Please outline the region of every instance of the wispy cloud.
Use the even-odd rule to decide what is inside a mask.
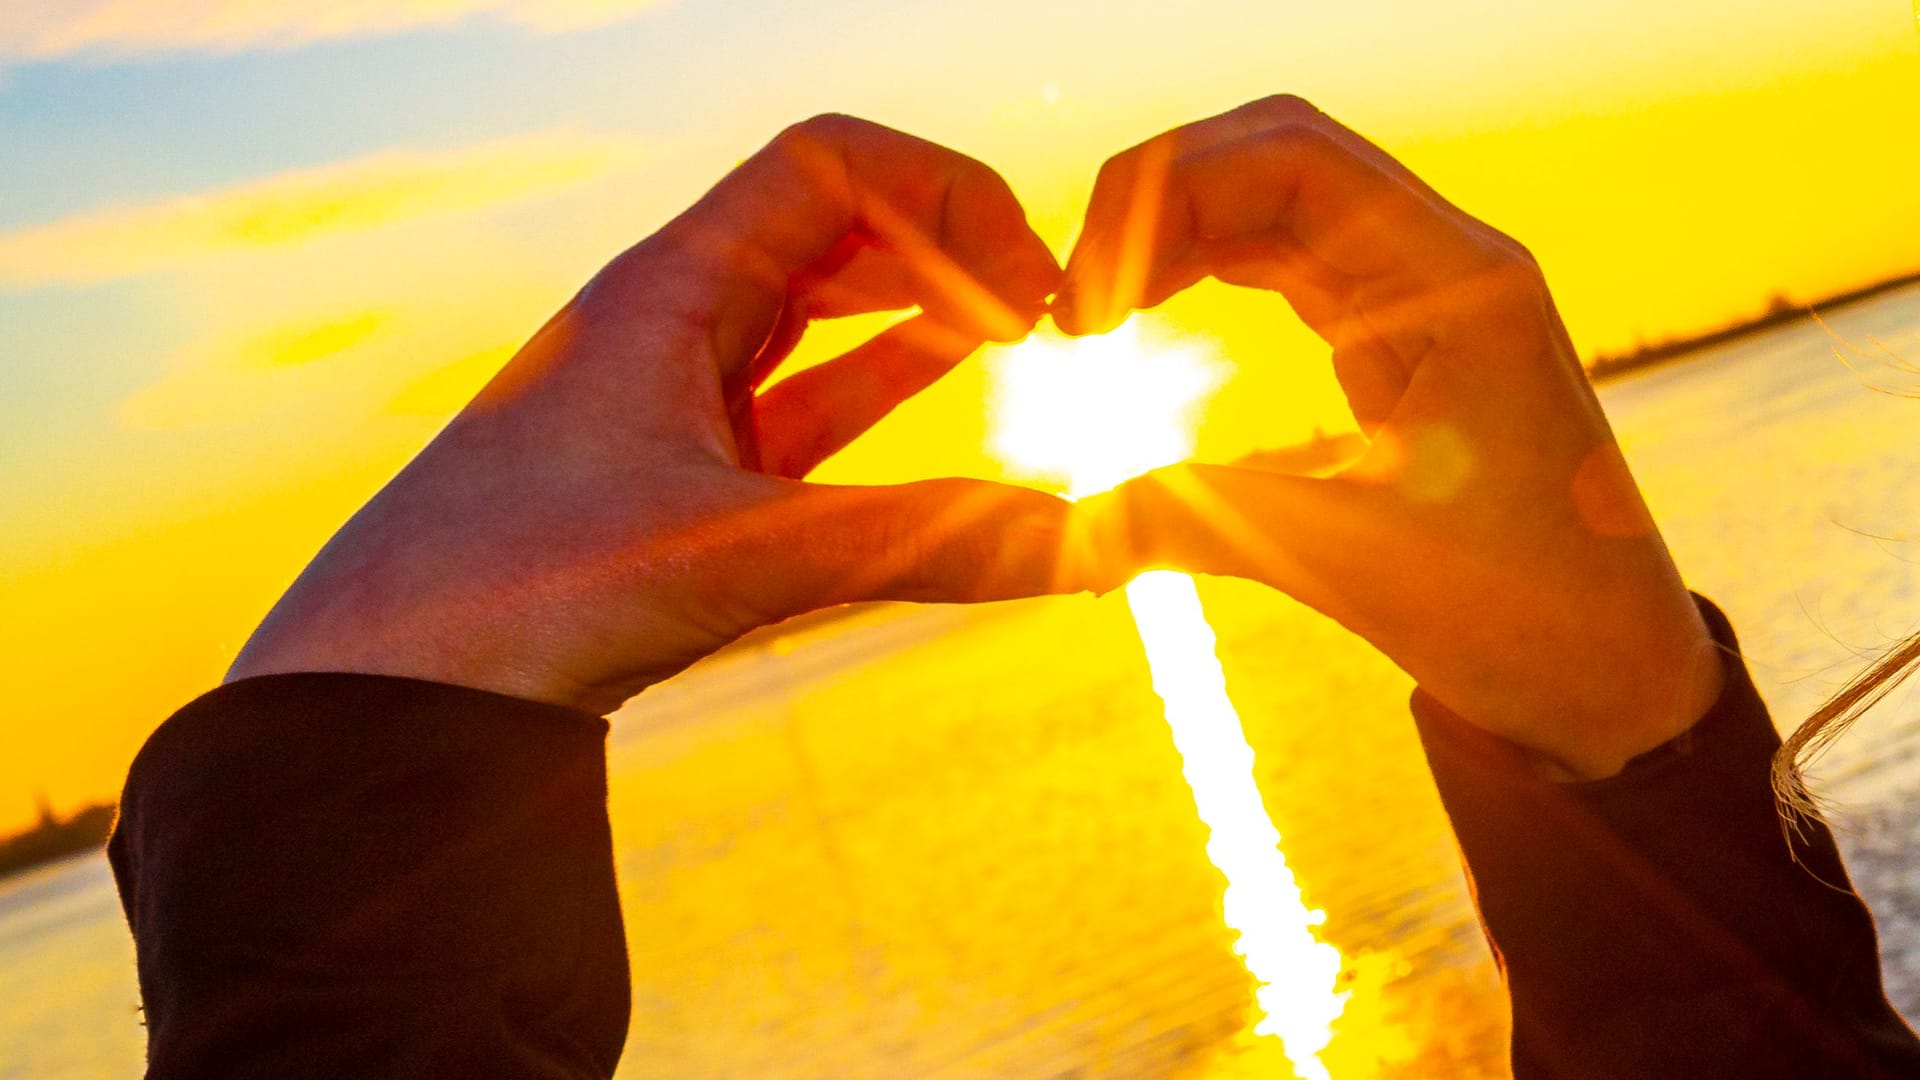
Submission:
[[[61,284],[85,284],[156,271],[226,253],[296,246],[339,233],[367,230],[423,216],[479,209],[591,179],[637,157],[636,145],[624,138],[545,132],[446,151],[393,151],[321,167],[287,172],[223,189],[143,204],[92,210],[0,235],[0,288]]]
[[[331,319],[315,324],[283,327],[254,340],[244,354],[263,367],[294,367],[314,363],[348,351],[373,338],[391,321],[390,314],[379,311],[367,311],[340,318]]]
[[[80,53],[114,56],[177,51],[226,52],[301,45],[320,40],[384,34],[450,24],[481,15],[548,33],[612,23],[664,5],[668,0],[302,0],[10,0],[0,6],[0,60],[47,59]]]
[[[315,428],[360,426],[376,415],[443,419],[457,411],[514,354],[517,342],[493,326],[474,326],[445,309],[371,311],[312,320],[299,318],[256,332],[221,333],[187,346],[168,361],[168,371],[118,402],[114,421],[124,429],[147,431],[244,430],[255,439],[324,438]],[[493,335],[492,344],[475,345]]]

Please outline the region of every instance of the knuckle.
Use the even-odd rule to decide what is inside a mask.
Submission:
[[[1124,183],[1134,173],[1141,147],[1136,146],[1112,156],[1102,163],[1096,174],[1095,183],[1095,190],[1108,190]]]
[[[1531,333],[1538,329],[1542,320],[1551,318],[1552,301],[1550,287],[1540,266],[1529,253],[1516,245],[1489,250],[1478,271],[1466,280],[1474,295],[1466,306],[1477,317],[1516,333]]]
[[[1317,127],[1299,126],[1290,126],[1279,132],[1279,137],[1287,141],[1304,153],[1358,159],[1351,151],[1330,133]]]
[[[1491,254],[1489,274],[1506,292],[1522,294],[1544,294],[1547,290],[1544,272],[1534,255],[1522,245],[1497,234],[1496,248]]]
[[[875,127],[869,122],[843,113],[822,113],[790,125],[777,134],[772,142],[773,148],[790,151],[816,152],[823,144],[844,143]]]
[[[850,114],[830,112],[815,115],[792,126],[789,131],[820,136],[840,135],[865,130],[874,125]]]
[[[1186,128],[1177,128],[1156,135],[1115,154],[1103,163],[1096,177],[1096,186],[1130,184],[1141,172],[1147,162],[1165,163],[1168,159],[1179,157],[1185,144]]]
[[[1317,126],[1288,117],[1241,136],[1228,145],[1238,148],[1261,147],[1276,148],[1295,153],[1311,153],[1338,152],[1343,148],[1329,133]]]
[[[1289,93],[1280,93],[1256,100],[1251,107],[1259,112],[1277,120],[1298,122],[1314,120],[1324,115],[1317,107],[1302,97]]]
[[[1200,481],[1200,473],[1191,465],[1183,463],[1158,468],[1138,478],[1125,488],[1125,500],[1121,507],[1118,536],[1114,538],[1136,563],[1143,566],[1166,565],[1176,562],[1179,551],[1175,538],[1179,521],[1185,511],[1181,493],[1191,493]]]
[[[1512,260],[1526,268],[1536,276],[1543,276],[1539,259],[1531,249],[1521,242],[1503,233],[1497,234],[1506,247]]]
[[[949,190],[958,190],[985,195],[995,199],[1011,198],[1013,193],[1010,185],[1000,173],[989,165],[969,156],[955,153]]]
[[[1289,124],[1249,137],[1246,146],[1273,155],[1279,160],[1297,163],[1300,167],[1314,168],[1349,167],[1357,159],[1331,135],[1314,127]]]
[[[1501,257],[1513,261],[1536,265],[1538,261],[1532,251],[1522,242],[1510,234],[1476,219],[1476,223],[1482,229],[1485,244]]]

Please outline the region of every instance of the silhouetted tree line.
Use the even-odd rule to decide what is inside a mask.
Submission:
[[[1752,333],[1806,318],[1815,312],[1826,312],[1920,282],[1920,272],[1900,276],[1804,304],[1796,302],[1784,293],[1774,293],[1758,317],[1701,334],[1640,345],[1627,353],[1596,356],[1588,366],[1589,373],[1597,380],[1656,364],[1699,349],[1725,343]]]
[[[111,804],[94,804],[86,806],[63,820],[56,817],[46,799],[40,800],[40,822],[33,828],[0,842],[0,876],[11,874],[58,858],[103,846],[114,822],[116,807]]]

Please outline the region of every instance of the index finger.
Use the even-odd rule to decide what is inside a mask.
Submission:
[[[1205,276],[1210,251],[1232,251],[1236,262],[1246,261],[1249,241],[1272,241],[1274,259],[1310,259],[1329,276],[1366,287],[1432,281],[1485,265],[1491,253],[1487,228],[1447,204],[1371,144],[1298,99],[1276,98],[1254,104],[1151,140],[1111,161],[1097,181],[1083,233],[1070,259],[1054,317],[1071,333],[1109,330],[1133,308],[1161,300],[1159,282]]]
[[[713,290],[713,335],[723,376],[732,374],[751,359],[779,318],[791,281],[823,259],[843,255],[849,239],[882,247],[908,269],[908,290],[921,308],[950,326],[989,340],[1016,340],[1032,328],[1061,273],[1049,249],[1028,226],[1023,209],[1004,180],[990,168],[953,150],[873,123],[845,116],[821,116],[791,127],[743,163],[661,233],[672,247],[690,255]]]

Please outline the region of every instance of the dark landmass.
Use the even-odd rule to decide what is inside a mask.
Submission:
[[[0,841],[0,878],[65,856],[103,847],[110,832],[117,809],[113,804],[93,804],[82,808],[63,820],[57,819],[44,800],[41,804],[41,821],[33,828]]]
[[[1625,354],[1597,356],[1588,366],[1589,375],[1597,382],[1660,364],[1700,349],[1729,342],[1754,333],[1808,318],[1817,312],[1830,311],[1920,282],[1920,271],[1826,297],[1803,305],[1782,294],[1776,294],[1758,317],[1698,335],[1645,344]]]

